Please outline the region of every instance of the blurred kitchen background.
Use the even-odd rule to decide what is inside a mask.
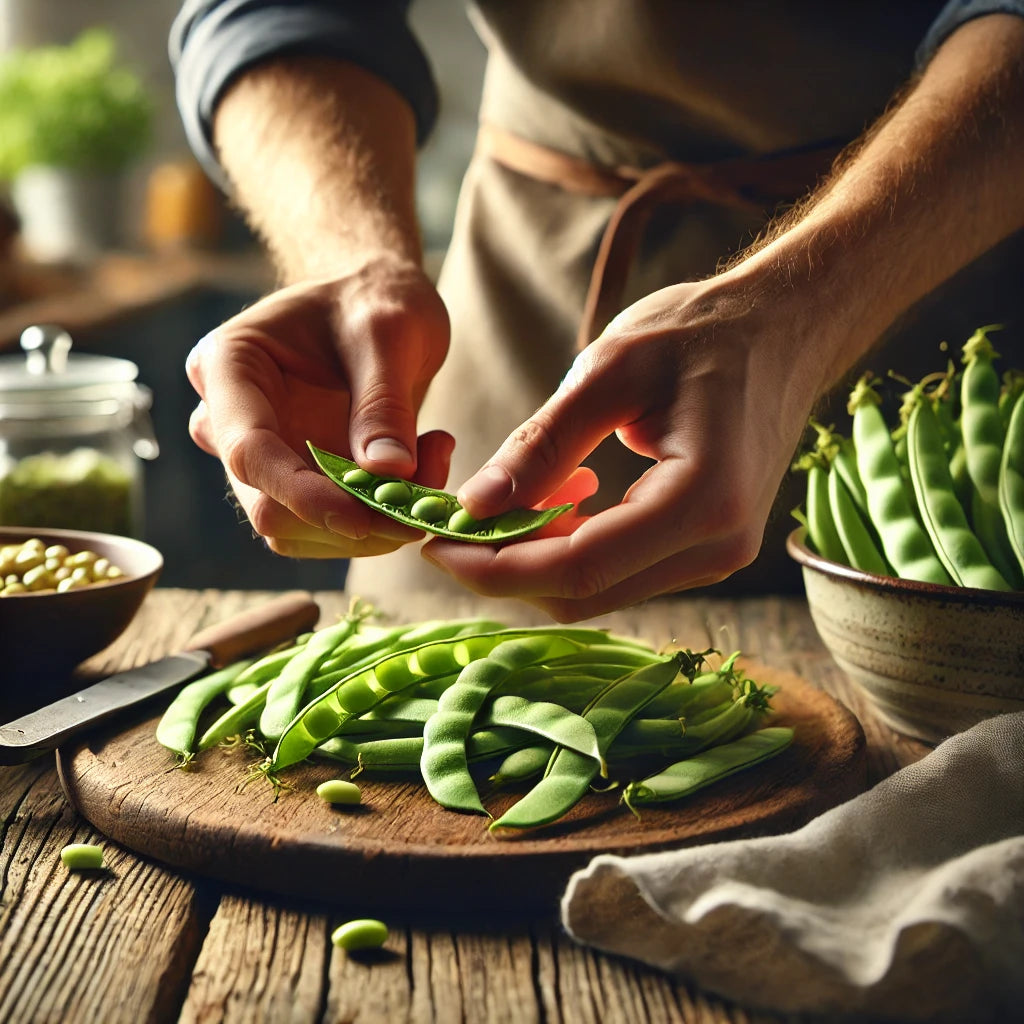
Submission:
[[[263,294],[272,284],[272,273],[246,229],[202,175],[188,151],[175,105],[166,39],[180,0],[0,0],[0,82],[0,525],[61,525],[100,529],[109,521],[88,509],[109,503],[112,477],[82,451],[129,463],[135,506],[125,532],[135,532],[165,554],[164,586],[259,588],[340,586],[344,577],[344,562],[293,562],[266,551],[230,502],[219,463],[193,445],[186,428],[195,399],[182,366],[195,340]],[[410,17],[432,60],[442,97],[442,118],[421,156],[417,201],[432,265],[438,265],[449,236],[459,184],[473,144],[485,53],[459,0],[415,0]],[[60,94],[60,76],[78,74],[70,65],[99,61],[107,42],[113,42],[121,98],[143,95],[151,114],[148,135],[139,128],[140,113],[126,101],[112,139],[68,138],[85,128],[61,124],[83,110],[85,86],[68,84],[73,101]],[[113,381],[123,407],[107,416],[96,403],[78,417],[54,416],[49,401],[68,407],[62,379],[28,377],[21,335],[31,325],[51,325],[25,339],[59,371],[69,336],[73,345],[65,373],[122,373],[124,363],[82,364],[76,357],[91,355],[131,361],[139,368],[135,386]],[[26,158],[14,107],[35,102],[39,128],[56,133],[56,157],[46,148],[29,163],[71,162],[90,146],[111,148],[108,163],[125,165],[116,172],[79,175],[75,182],[52,169],[17,171]],[[84,37],[93,28],[109,35]],[[64,460],[54,469],[53,452]]]

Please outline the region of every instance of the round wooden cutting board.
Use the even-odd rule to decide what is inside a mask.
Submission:
[[[58,751],[58,765],[69,800],[98,830],[135,852],[188,871],[267,892],[331,902],[413,910],[489,909],[529,913],[554,911],[571,873],[600,852],[633,854],[795,829],[825,810],[859,793],[866,784],[865,740],[859,723],[846,708],[799,676],[747,662],[750,677],[779,687],[770,724],[794,726],[795,743],[773,760],[722,781],[680,802],[644,810],[640,821],[619,801],[619,792],[589,794],[562,822],[526,833],[497,836],[488,832],[486,818],[444,810],[418,781],[362,777],[363,805],[334,809],[315,796],[316,783],[341,774],[340,766],[310,762],[286,773],[290,788],[277,796],[263,778],[241,786],[254,755],[221,747],[199,757],[189,770],[174,770],[171,755],[154,740],[157,717],[133,727],[95,736],[86,744]],[[483,781],[480,792],[491,813],[501,813],[519,794],[514,792],[488,793]]]

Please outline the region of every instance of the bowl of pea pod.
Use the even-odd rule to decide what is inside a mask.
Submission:
[[[74,688],[74,670],[114,642],[130,624],[161,573],[164,561],[159,550],[137,539],[109,534],[56,528],[0,526],[0,662],[4,667],[4,687],[0,692],[0,703],[4,709],[21,708],[19,694],[53,697]]]
[[[836,426],[810,422],[807,441],[793,467],[806,475],[805,499],[793,513],[801,525],[787,537],[787,552],[800,565],[812,620],[831,656],[866,699],[873,712],[897,732],[934,744],[991,716],[1024,710],[1024,371],[1003,367],[993,339],[998,324],[976,330],[947,365],[915,382],[894,374],[861,376],[849,394],[848,423]]]

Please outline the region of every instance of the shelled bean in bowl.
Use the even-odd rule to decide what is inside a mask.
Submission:
[[[6,683],[38,678],[54,688],[82,662],[103,650],[121,635],[156,582],[163,567],[163,558],[155,548],[135,539],[107,534],[47,528],[0,527],[0,568],[4,569],[0,594],[0,658]]]
[[[994,715],[1024,710],[1024,375],[1013,369],[1000,374],[988,327],[977,330],[964,346],[961,360],[914,384],[905,383],[892,413],[886,414],[886,380],[863,377],[851,392],[849,433],[813,423],[817,439],[796,464],[807,473],[806,502],[798,514],[804,525],[788,537],[787,550],[801,566],[812,619],[835,660],[893,729],[934,743]]]

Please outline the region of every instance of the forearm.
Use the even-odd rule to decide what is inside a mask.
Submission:
[[[380,78],[352,64],[324,58],[286,57],[251,69],[231,85],[218,106],[214,124],[214,139],[219,159],[231,183],[235,201],[268,248],[285,283],[351,272],[384,255],[419,263],[421,250],[414,200],[416,128],[412,111],[399,94]]]
[[[1024,224],[1024,18],[994,14],[965,24],[945,42],[916,84],[841,169],[782,231],[729,272],[782,300],[801,336],[820,342],[804,369],[818,395],[836,382],[869,349],[900,314],[956,272]]]

